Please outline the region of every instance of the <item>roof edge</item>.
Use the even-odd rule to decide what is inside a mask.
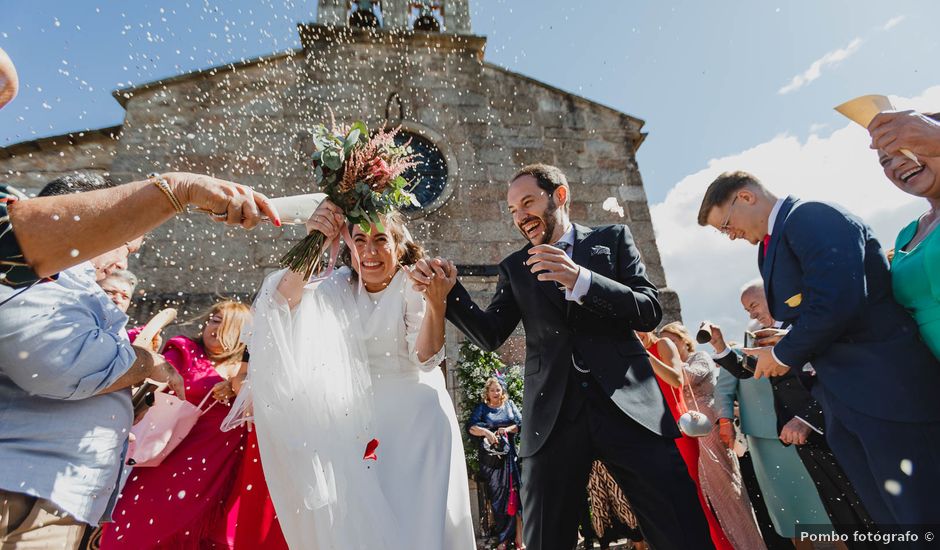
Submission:
[[[281,52],[238,61],[189,72],[135,86],[120,88],[113,91],[112,95],[122,107],[126,108],[127,102],[136,94],[164,86],[196,79],[207,75],[212,76],[226,70],[236,71],[236,70],[266,63],[299,55],[303,55],[303,49],[292,49]]]
[[[48,146],[69,145],[73,145],[96,138],[103,137],[110,139],[117,140],[122,129],[122,124],[95,129],[81,130],[14,143],[0,148],[0,159],[10,158],[19,154],[40,151]]]
[[[558,93],[573,97],[577,100],[627,118],[636,125],[638,132],[645,124],[645,120],[639,118],[628,114],[611,107],[577,94],[551,85],[539,80],[511,70],[491,62],[485,61],[483,64],[485,68],[491,69],[521,79],[545,89]],[[645,137],[646,133],[639,133]]]

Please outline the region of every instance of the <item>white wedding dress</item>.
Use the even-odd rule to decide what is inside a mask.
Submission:
[[[319,550],[474,550],[475,544],[469,504],[468,480],[459,428],[439,365],[444,349],[424,363],[417,360],[415,345],[424,314],[423,296],[411,288],[406,274],[400,271],[384,291],[372,294],[360,289],[346,267],[320,283],[306,287],[301,302],[291,311],[275,289],[284,271],[268,276],[255,302],[251,333],[248,339],[250,392],[241,391],[233,413],[252,401],[265,477],[286,539],[291,548]],[[374,460],[364,458],[368,443],[378,439]]]

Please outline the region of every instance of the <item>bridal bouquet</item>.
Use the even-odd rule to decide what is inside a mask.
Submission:
[[[358,121],[348,127],[339,127],[333,122],[331,129],[320,123],[313,129],[315,181],[320,190],[341,208],[349,221],[357,224],[366,232],[370,231],[373,223],[379,231],[385,231],[381,221],[382,216],[406,205],[420,206],[416,198],[409,190],[410,184],[401,174],[417,164],[415,155],[407,144],[397,146],[394,139],[400,129],[378,130],[371,134],[364,122]],[[315,230],[281,257],[281,265],[301,274],[306,278],[319,269],[325,235]]]

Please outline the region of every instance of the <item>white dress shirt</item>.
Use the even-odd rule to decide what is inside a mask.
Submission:
[[[578,276],[575,284],[571,290],[565,288],[565,296],[566,300],[573,301],[580,304],[589,289],[592,280],[591,271],[583,268],[579,267]],[[571,259],[575,243],[575,232],[573,224],[569,224],[568,228],[559,240],[554,243],[555,247],[559,243],[567,243],[566,254]]]

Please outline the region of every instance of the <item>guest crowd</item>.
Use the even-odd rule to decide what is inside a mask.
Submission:
[[[890,262],[865,221],[835,205],[774,193],[745,171],[721,174],[704,192],[697,223],[756,246],[755,279],[740,290],[741,307],[752,321],[739,346],[715,324],[622,327],[641,357],[645,350],[665,411],[682,432],[674,442],[695,491],[709,542],[717,549],[812,548],[801,526],[823,533],[874,533],[883,528],[940,523],[940,293],[940,118],[912,112],[888,112],[877,115],[868,130],[886,177],[899,191],[925,199],[927,211],[898,232]],[[140,342],[126,315],[138,282],[127,261],[144,244],[146,233],[190,205],[213,213],[214,220],[253,228],[264,215],[278,222],[265,197],[244,186],[205,176],[175,173],[117,186],[106,178],[77,174],[51,181],[36,198],[27,199],[4,185],[0,192],[0,548],[287,548],[266,486],[257,437],[250,423],[221,427],[247,376],[249,353],[241,336],[251,317],[247,305],[225,300],[214,304],[191,335]],[[498,550],[525,548],[526,456],[521,435],[531,425],[508,395],[504,381],[495,373],[487,382],[465,428],[476,441],[479,460],[478,480],[492,518],[490,540]],[[631,503],[620,472],[601,457],[591,461],[587,486],[577,493],[582,537],[606,545],[619,537],[642,549],[659,519]],[[135,445],[148,414],[147,382],[158,384],[193,407],[195,421],[161,460],[138,463]],[[0,49],[0,106],[15,96],[17,81],[12,65]],[[885,548],[884,542],[850,538],[835,543],[840,548]],[[583,375],[581,354],[570,352],[563,358]],[[80,212],[86,224],[51,215],[57,212]],[[930,546],[924,540],[895,544],[899,548]],[[108,223],[115,214],[132,223]]]

